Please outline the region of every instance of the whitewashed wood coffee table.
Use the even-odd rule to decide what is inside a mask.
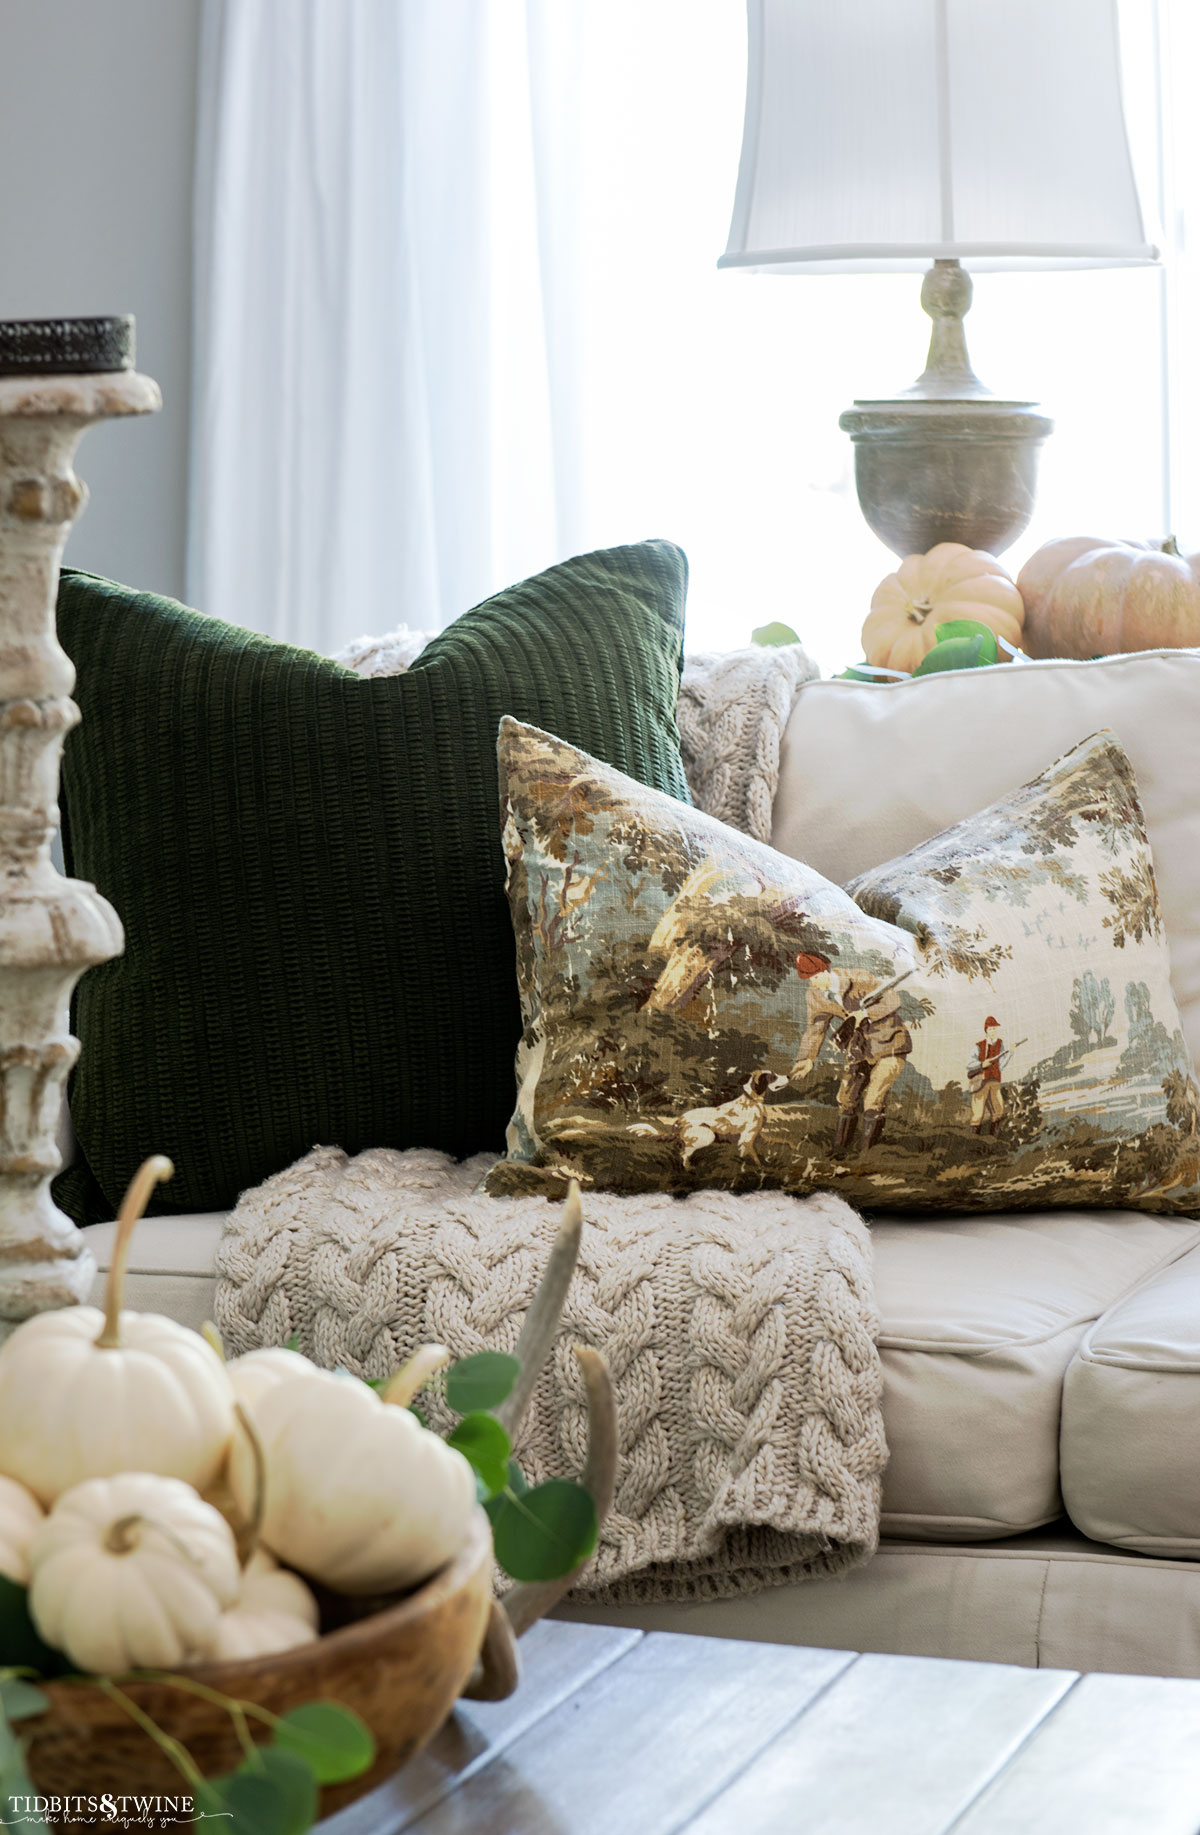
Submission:
[[[510,1702],[462,1705],[429,1750],[370,1797],[321,1825],[322,1835],[753,1835],[1099,1835],[1195,1835],[1200,1828],[1200,1683],[836,1652],[546,1622],[524,1638],[525,1681]]]

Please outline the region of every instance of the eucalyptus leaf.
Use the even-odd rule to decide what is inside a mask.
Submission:
[[[28,1827],[31,1819],[23,1813],[14,1813],[12,1798],[24,1798],[35,1794],[32,1782],[28,1775],[23,1748],[1,1710],[0,1712],[0,1830],[6,1830],[21,1823]]]
[[[0,1707],[10,1722],[39,1714],[47,1710],[50,1704],[47,1695],[20,1677],[0,1677]]]
[[[486,1351],[474,1354],[455,1363],[446,1371],[445,1388],[447,1405],[456,1413],[464,1415],[497,1407],[509,1396],[520,1372],[520,1361],[508,1353]]]
[[[274,1747],[297,1755],[306,1763],[321,1784],[336,1783],[359,1776],[374,1763],[376,1749],[373,1735],[357,1715],[337,1702],[318,1700],[304,1704],[285,1715],[275,1729]]]
[[[41,1676],[50,1677],[69,1673],[71,1667],[63,1657],[44,1643],[37,1632],[28,1610],[27,1590],[0,1573],[0,1667],[31,1670]]]
[[[568,1480],[554,1479],[530,1489],[521,1497],[509,1491],[488,1506],[496,1558],[502,1567],[515,1581],[540,1581],[560,1578],[592,1555],[599,1535],[595,1503],[584,1487]]]
[[[208,1817],[223,1817],[220,1825],[221,1835],[307,1835],[318,1814],[318,1787],[312,1768],[294,1753],[269,1747],[260,1749],[254,1761],[249,1760],[233,1774],[210,1781],[202,1792],[196,1792],[196,1808]]]
[[[522,1497],[530,1490],[530,1486],[521,1468],[515,1459],[510,1459],[508,1463],[508,1488],[518,1497]]]
[[[787,624],[779,621],[773,621],[752,630],[751,639],[753,644],[762,647],[780,647],[799,643],[800,639],[795,631]]]
[[[448,1443],[465,1456],[491,1496],[504,1490],[508,1481],[508,1464],[511,1446],[507,1432],[493,1414],[475,1411],[465,1416],[446,1438]]]

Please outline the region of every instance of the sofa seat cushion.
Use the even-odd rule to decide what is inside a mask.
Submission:
[[[1195,1677],[1200,1674],[1200,1566],[1105,1548],[1064,1526],[994,1543],[935,1544],[885,1539],[872,1561],[846,1574],[729,1599],[623,1607],[566,1602],[554,1616],[577,1621],[818,1647],[1135,1675]]]
[[[1061,1461],[1064,1502],[1071,1519],[1091,1538],[1153,1555],[1200,1559],[1200,1249],[1199,1245],[1119,1301],[1084,1334],[1064,1384]]]
[[[1196,1222],[1134,1213],[1057,1211],[935,1220],[876,1221],[872,1231],[884,1382],[883,1413],[891,1457],[884,1479],[884,1533],[918,1540],[960,1542],[1018,1533],[1060,1518],[1059,1435],[1063,1381],[1090,1329],[1119,1315],[1123,1296],[1175,1291],[1200,1319],[1200,1228]],[[215,1262],[224,1213],[143,1220],[136,1233],[127,1281],[127,1303],[137,1309],[163,1312],[195,1328],[214,1316]],[[106,1223],[85,1233],[99,1268],[94,1298],[98,1299],[111,1255],[114,1226]],[[1102,1472],[1111,1468],[1102,1447],[1087,1455]],[[1079,1476],[1072,1471],[1072,1516],[1078,1511]],[[1084,1527],[1099,1540],[1107,1537],[1090,1517]],[[1194,1476],[1191,1490],[1200,1500],[1200,1476]],[[1199,1330],[1192,1356],[1200,1366]]]
[[[135,1233],[125,1283],[125,1305],[133,1310],[160,1313],[194,1329],[213,1319],[215,1308],[215,1258],[227,1212],[183,1214],[167,1218],[143,1217]],[[89,1227],[84,1233],[86,1245],[96,1259],[97,1273],[90,1300],[100,1305],[105,1279],[110,1265],[116,1225],[110,1222]]]
[[[891,1457],[884,1479],[883,1532],[896,1537],[959,1541],[1023,1532],[1061,1517],[1059,1437],[1064,1375],[1090,1326],[1134,1288],[1184,1255],[1200,1238],[1196,1221],[1108,1211],[1057,1211],[924,1220],[876,1221],[873,1231],[884,1381],[883,1413]]]

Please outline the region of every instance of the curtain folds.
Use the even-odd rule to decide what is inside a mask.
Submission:
[[[694,650],[736,648],[763,622],[791,623],[826,672],[859,658],[861,626],[876,585],[896,564],[858,512],[850,445],[837,419],[854,397],[887,397],[919,371],[929,333],[913,275],[761,276],[719,272],[742,141],[746,33],[743,0],[204,0],[196,197],[196,309],[188,596],[205,610],[327,652],[399,625],[434,630],[496,589],[579,551],[659,535],[680,543],[690,558],[689,641]],[[1200,359],[1189,331],[1200,299],[1200,237],[1186,235],[1200,136],[1187,88],[1200,38],[1196,0],[1122,0],[1126,109],[1149,203],[1164,142],[1175,180],[1162,188],[1167,276],[1154,269],[979,276],[968,334],[976,369],[1001,393],[1045,402],[1057,425],[1042,457],[1034,523],[1003,559],[1014,572],[1041,541],[1074,530],[1166,532],[1167,483],[1173,482],[1182,543],[1197,545],[1186,511],[1200,488]],[[1160,120],[1160,74],[1177,106]]]
[[[205,611],[320,651],[398,623],[436,629],[515,575],[549,563],[570,548],[576,462],[567,331],[571,234],[562,232],[569,191],[571,8],[544,0],[204,0],[197,151],[195,341],[187,596]],[[530,70],[554,64],[554,101],[530,102]]]

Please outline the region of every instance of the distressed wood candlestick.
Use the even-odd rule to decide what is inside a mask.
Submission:
[[[71,467],[76,447],[88,426],[112,417],[153,412],[162,404],[157,384],[125,367],[95,374],[63,373],[79,350],[79,325],[122,326],[122,321],[72,321],[63,326],[0,326],[0,1339],[32,1313],[78,1302],[88,1296],[95,1269],[82,1235],[52,1202],[48,1182],[61,1164],[56,1139],[66,1077],[79,1049],[69,1032],[69,996],[84,969],[121,953],[124,936],[117,915],[89,884],[65,879],[52,862],[62,742],[80,714],[70,698],[75,669],[55,638],[55,606],[61,555],[71,525],[87,498]],[[131,362],[131,325],[126,332],[123,361]]]

